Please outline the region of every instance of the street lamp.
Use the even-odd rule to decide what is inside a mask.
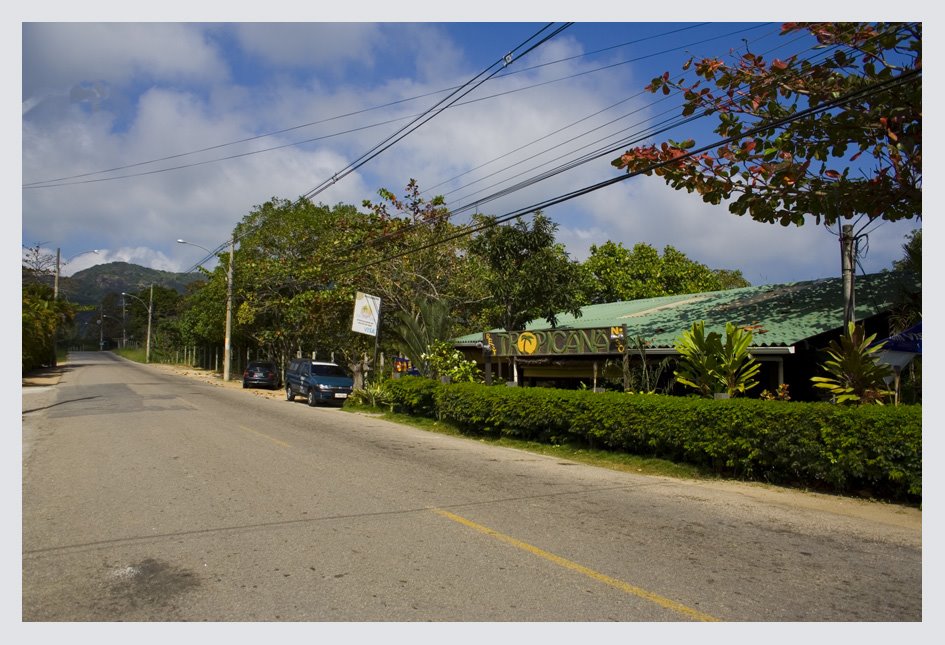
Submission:
[[[98,254],[99,250],[95,249],[81,252],[64,261],[61,261],[61,252],[59,248],[57,248],[55,273],[54,286],[54,299],[58,299],[59,285],[60,272],[62,264],[67,264],[72,260],[82,255],[90,253]]]
[[[182,239],[177,239],[177,244],[183,244],[193,246],[201,249],[205,251],[210,255],[214,255],[213,251],[211,251],[205,247]]]
[[[235,239],[235,231],[230,239],[229,260],[227,274],[227,295],[225,325],[225,341],[224,354],[223,381],[230,381],[231,361],[231,326],[233,295],[233,271]],[[202,246],[186,241],[182,239],[178,239],[176,243],[190,245],[202,249],[212,256],[213,252]]]
[[[103,314],[103,305],[101,305],[102,311],[100,314],[100,318],[98,321],[100,334],[99,343],[99,351],[103,351],[104,347],[104,337],[103,333],[104,325],[104,319],[108,318],[117,321],[114,317]]]
[[[130,293],[122,292],[122,296],[132,297],[140,302],[146,307],[148,314],[147,336],[146,343],[146,363],[150,362],[151,325],[152,321],[153,293],[153,284],[151,284],[150,291],[150,304],[145,303],[141,298]]]

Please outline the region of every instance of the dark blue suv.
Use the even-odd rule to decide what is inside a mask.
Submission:
[[[287,401],[293,401],[296,395],[305,396],[310,407],[320,403],[336,403],[343,404],[344,400],[348,398],[353,388],[353,379],[344,372],[341,367],[333,363],[320,362],[309,359],[293,359],[285,374],[286,392]]]

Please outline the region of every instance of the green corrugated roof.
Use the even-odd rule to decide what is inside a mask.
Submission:
[[[818,280],[744,288],[713,292],[670,296],[586,306],[578,319],[570,314],[559,314],[557,329],[575,329],[613,327],[626,324],[629,338],[643,337],[655,348],[673,348],[678,337],[696,321],[704,319],[707,332],[716,331],[724,335],[726,322],[753,327],[754,347],[790,347],[806,339],[842,327],[843,321],[842,278],[829,278]],[[905,276],[894,271],[855,277],[856,319],[864,319],[888,311]],[[474,343],[482,339],[482,334],[470,334],[456,339],[457,344]],[[527,330],[549,329],[549,325],[543,318],[529,322]]]

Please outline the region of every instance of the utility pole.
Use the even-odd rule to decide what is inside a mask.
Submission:
[[[56,315],[56,323],[53,334],[52,350],[50,358],[50,365],[54,367],[58,366],[56,343],[59,333],[59,314],[57,310]],[[61,249],[57,246],[56,256],[56,260],[54,280],[54,301],[58,301],[61,254]]]
[[[853,231],[853,225],[845,224],[841,226],[840,240],[842,265],[842,280],[844,311],[842,333],[846,333],[850,322],[855,322],[854,262],[855,248],[855,237]]]
[[[146,353],[146,363],[150,363],[151,331],[152,318],[153,304],[153,282],[150,288],[150,302],[148,308],[148,323],[147,330]]]
[[[61,249],[57,247],[56,256],[56,260],[54,282],[54,300],[58,300],[59,286],[60,271],[61,257]]]
[[[231,378],[231,326],[233,295],[233,274],[234,262],[235,230],[231,236],[229,260],[227,275],[227,296],[225,326],[225,347],[223,373],[223,380],[228,382]]]

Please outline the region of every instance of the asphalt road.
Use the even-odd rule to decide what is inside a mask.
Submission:
[[[260,396],[183,377],[157,367],[132,364],[107,353],[74,354],[58,385],[23,389],[22,620],[35,621],[922,621],[921,513],[917,510],[739,484],[693,482],[622,473],[408,428],[363,415]]]

